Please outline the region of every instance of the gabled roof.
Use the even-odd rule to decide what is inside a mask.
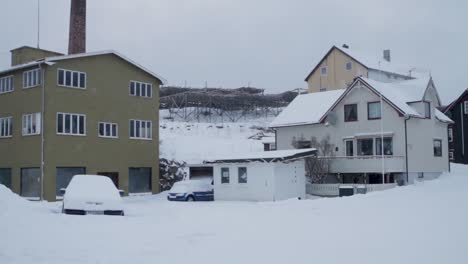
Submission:
[[[445,108],[443,112],[446,113],[452,109],[452,108],[466,97],[468,93],[468,88],[464,90],[460,96],[453,101],[446,107]]]
[[[423,118],[420,113],[408,103],[422,100],[426,90],[424,89],[432,80],[423,80],[416,82],[412,80],[404,81],[396,83],[385,83],[361,77],[357,77],[353,83],[346,89],[342,89],[333,91],[313,93],[296,97],[290,104],[270,125],[272,128],[280,127],[315,124],[323,122],[327,116],[347,95],[356,85],[360,83],[378,96],[382,95],[382,100],[389,104],[401,115],[419,118]],[[437,109],[435,109],[435,117],[442,122],[452,122],[450,119]]]
[[[323,116],[346,90],[344,89],[299,95],[278,115],[270,125],[272,127],[292,126],[310,124],[320,123]]]
[[[19,65],[0,71],[0,74],[12,71],[37,65],[44,63],[53,62],[64,60],[87,57],[112,54],[126,61],[136,67],[147,73],[157,79],[162,83],[160,84],[166,84],[166,80],[157,74],[144,67],[118,52],[111,50],[107,50],[109,51],[104,51],[84,53],[69,55],[49,57],[43,59],[28,63]]]
[[[309,148],[307,149],[297,149],[281,150],[273,151],[253,152],[249,153],[232,155],[233,156],[221,157],[204,162],[206,163],[234,163],[257,162],[271,163],[276,162],[285,162],[293,160],[301,159],[312,156],[316,155],[316,148]]]
[[[313,69],[308,75],[305,80],[306,82],[310,77],[318,68],[322,63],[329,55],[334,49],[338,50],[351,58],[367,69],[372,69],[376,70],[400,75],[409,77],[408,73],[411,68],[400,66],[393,62],[389,62],[385,60],[380,56],[376,54],[376,55],[367,54],[363,52],[347,48],[341,48],[337,46],[333,46]]]

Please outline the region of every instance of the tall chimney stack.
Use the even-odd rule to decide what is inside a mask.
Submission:
[[[68,54],[86,53],[86,0],[71,0],[70,24],[69,31],[69,41]]]

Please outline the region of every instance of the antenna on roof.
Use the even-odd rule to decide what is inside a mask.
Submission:
[[[40,0],[37,0],[37,47],[39,50],[40,46]]]

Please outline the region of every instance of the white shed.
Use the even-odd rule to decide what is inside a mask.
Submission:
[[[292,150],[270,151],[254,153],[248,153],[244,155],[238,155],[205,162],[213,164],[214,196],[214,200],[273,201],[282,200],[292,198],[305,198],[305,167],[304,158],[316,155],[316,149],[296,149]]]

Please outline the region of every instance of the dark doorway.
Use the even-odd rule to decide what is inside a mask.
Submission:
[[[118,174],[119,176],[118,172],[98,172],[97,174],[102,176],[106,176],[110,178],[113,182],[117,189],[119,189],[119,185]]]

